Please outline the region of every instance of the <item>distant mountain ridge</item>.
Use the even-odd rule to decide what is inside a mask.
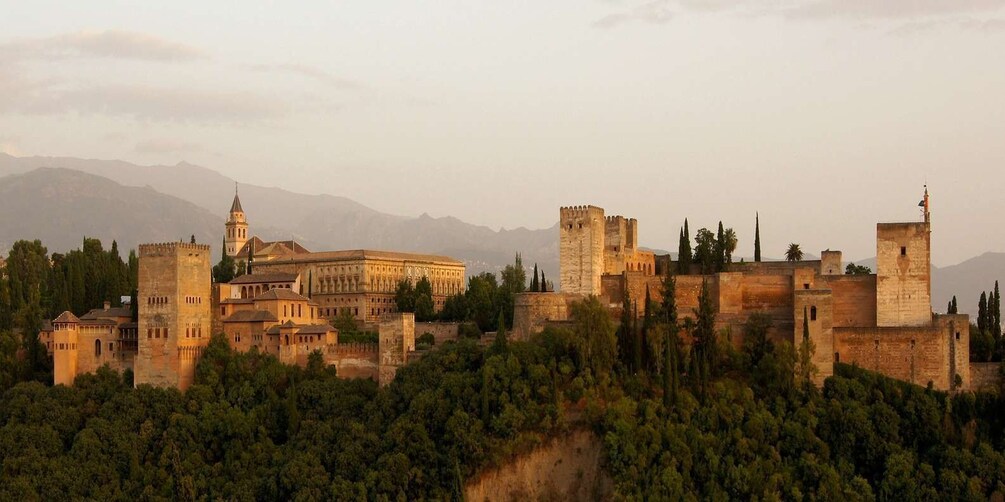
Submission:
[[[296,239],[312,250],[371,248],[451,255],[466,262],[470,273],[498,270],[513,261],[515,253],[520,252],[528,269],[537,262],[551,278],[558,278],[558,260],[557,223],[551,229],[531,230],[523,228],[495,231],[487,227],[469,224],[453,217],[433,218],[427,215],[412,218],[382,213],[345,197],[328,195],[306,195],[271,187],[264,187],[241,183],[240,196],[253,233],[265,239]],[[204,230],[202,220],[180,221],[182,227],[191,226],[199,241],[212,243],[216,254],[223,235],[223,224],[234,193],[235,181],[212,170],[183,162],[173,166],[141,166],[122,161],[94,160],[60,157],[15,157],[0,153],[0,175],[24,175],[38,168],[64,168],[102,177],[114,182],[119,188],[103,185],[104,189],[116,192],[123,188],[147,187],[149,191],[185,201],[214,215],[215,232]],[[67,242],[79,243],[85,226],[75,230],[62,225],[60,241],[46,242],[51,248],[63,250]],[[10,242],[29,234],[10,234],[0,230],[0,247],[10,246]],[[35,223],[44,226],[51,208],[39,204],[34,208],[40,214]],[[144,225],[144,219],[129,219],[133,225]],[[130,205],[122,204],[119,210],[126,212]],[[56,236],[40,229],[40,233]],[[170,233],[158,240],[174,236]]]

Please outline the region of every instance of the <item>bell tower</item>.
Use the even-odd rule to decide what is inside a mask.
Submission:
[[[238,195],[236,182],[235,185],[235,194],[227,221],[225,225],[226,230],[225,239],[226,252],[228,256],[235,257],[238,255],[248,239],[248,226],[242,206]]]

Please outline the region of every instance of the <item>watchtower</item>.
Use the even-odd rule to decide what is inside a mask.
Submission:
[[[595,206],[573,206],[560,208],[560,287],[563,292],[590,295],[599,295],[601,290],[601,276],[604,272],[604,258],[606,222],[603,209]]]
[[[926,186],[924,200],[918,205],[924,208],[922,222],[896,223],[881,223],[877,225],[877,326],[926,326],[932,323],[931,300],[931,266],[930,262],[931,238],[929,199]]]
[[[138,291],[138,353],[135,365],[135,383],[166,387],[171,386],[184,390],[193,382],[196,363],[211,338],[211,280],[210,249],[209,245],[179,243],[144,244],[139,246]]]

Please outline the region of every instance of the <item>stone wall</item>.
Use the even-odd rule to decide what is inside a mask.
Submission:
[[[514,324],[511,331],[511,339],[516,340],[527,341],[530,336],[543,330],[549,321],[564,321],[569,319],[571,304],[576,301],[582,299],[583,295],[549,292],[551,293],[522,293],[515,296],[514,303]]]
[[[950,390],[952,382],[951,372],[960,375],[964,388],[968,388],[970,376],[969,363],[965,356],[968,352],[968,336],[957,317],[967,318],[963,316],[949,316],[932,325],[911,327],[834,328],[834,346],[835,358],[843,363],[852,364],[898,379],[923,386],[931,382],[938,390]],[[960,333],[960,339],[956,340],[956,333]]]
[[[808,328],[808,335],[814,346],[815,350],[811,360],[818,370],[814,378],[814,384],[821,386],[826,378],[832,376],[834,372],[834,344],[832,294],[830,290],[796,290],[794,294],[793,324],[795,328],[792,342],[798,351],[804,336],[804,328]]]
[[[970,389],[976,391],[1000,391],[1003,382],[1001,362],[980,362],[982,363],[971,362],[970,365],[971,380]]]
[[[826,285],[833,293],[833,311],[835,327],[867,327],[876,326],[876,275],[840,275],[827,278]]]
[[[341,378],[368,378],[378,380],[379,344],[365,343],[351,343],[349,344],[336,344],[330,348],[326,355],[326,363],[336,367],[337,375]]]
[[[456,340],[458,337],[460,323],[452,322],[415,322],[415,335],[418,337],[426,333],[432,334],[435,340],[435,345],[439,346],[448,341]]]
[[[931,322],[930,242],[930,227],[928,223],[882,223],[877,225],[877,325],[882,326],[922,326]]]

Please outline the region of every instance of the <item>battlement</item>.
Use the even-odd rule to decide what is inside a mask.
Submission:
[[[339,355],[362,354],[377,354],[379,351],[379,344],[375,343],[370,343],[355,342],[351,343],[341,343],[335,344],[330,348],[329,353]]]
[[[603,218],[604,209],[602,208],[590,205],[586,205],[584,206],[566,206],[560,208],[560,216],[562,220],[569,219],[581,218],[589,216],[598,216]]]
[[[625,221],[628,224],[636,224],[638,219],[634,218],[625,217],[621,215],[611,215],[604,218],[607,223],[613,223],[621,221]]]
[[[138,246],[140,256],[147,255],[158,255],[168,253],[174,253],[180,250],[200,251],[209,252],[211,248],[208,244],[196,244],[181,242],[167,242],[163,243],[155,243],[141,244]]]

